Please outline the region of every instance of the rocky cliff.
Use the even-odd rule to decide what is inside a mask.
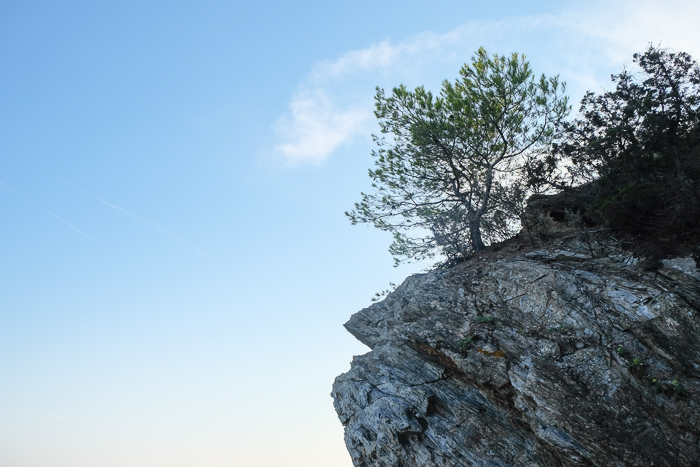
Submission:
[[[338,377],[333,386],[334,405],[345,430],[345,441],[356,467],[468,466],[651,466],[700,465],[700,275],[692,257],[668,259],[652,271],[646,270],[608,234],[562,232],[556,240],[535,246],[514,240],[453,268],[410,277],[384,300],[358,312],[344,326],[372,351],[354,358],[350,371]]]

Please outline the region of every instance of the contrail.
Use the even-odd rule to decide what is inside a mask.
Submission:
[[[0,180],[0,185],[17,196],[24,201],[43,211],[67,226],[81,235],[87,238],[100,246],[105,249],[110,250],[98,241],[75,226],[59,216],[48,209],[32,201],[18,193],[18,192],[1,181]]]
[[[88,196],[105,205],[120,212],[129,217],[138,221],[146,224],[157,230],[161,233],[183,244],[199,254],[208,258],[210,257],[206,252],[189,242],[179,235],[156,223],[136,215],[125,209],[111,203],[97,196],[66,181],[49,176],[52,179]]]
[[[8,190],[14,194],[20,196],[16,191],[1,181],[0,180],[0,185],[1,185]]]

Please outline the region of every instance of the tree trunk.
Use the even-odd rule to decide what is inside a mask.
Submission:
[[[480,221],[477,219],[469,222],[470,238],[472,246],[475,252],[479,252],[484,250],[485,246],[483,242],[480,227]]]

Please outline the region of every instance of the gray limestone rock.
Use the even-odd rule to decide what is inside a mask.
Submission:
[[[372,351],[354,358],[350,371],[338,377],[333,386],[334,405],[345,430],[345,442],[356,467],[468,466],[700,466],[700,275],[691,260],[666,260],[658,271],[644,271],[630,255],[617,248],[612,240],[586,240],[573,235],[535,250],[504,248],[450,269],[412,276],[385,299],[353,315],[345,327]]]

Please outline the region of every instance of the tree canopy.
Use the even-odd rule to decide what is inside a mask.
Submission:
[[[509,56],[489,55],[482,47],[459,72],[459,78],[453,83],[446,80],[438,96],[421,86],[412,91],[401,85],[387,95],[383,89],[377,88],[375,114],[379,121],[382,134],[373,136],[378,148],[374,152],[375,168],[369,170],[374,193],[362,194],[362,199],[348,215],[352,223],[369,223],[394,235],[390,251],[397,262],[430,257],[440,252],[451,262],[484,249],[487,244],[513,235],[527,195],[539,188],[556,165],[548,151],[552,138],[571,108],[564,94],[565,86],[557,77],[535,76],[524,56],[516,53]]]
[[[570,160],[574,182],[596,181],[589,185],[594,199],[586,215],[610,226],[657,239],[683,236],[700,237],[700,69],[691,56],[683,52],[673,52],[650,45],[644,53],[633,55],[637,69],[625,70],[612,77],[617,89],[600,94],[587,93],[582,102],[579,118],[566,124],[561,140],[554,147],[555,155]]]

